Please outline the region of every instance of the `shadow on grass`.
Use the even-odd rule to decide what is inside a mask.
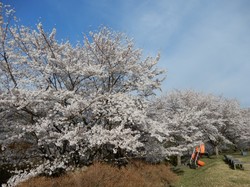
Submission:
[[[173,172],[179,176],[184,174],[184,171],[182,167],[181,167],[175,166],[177,167],[173,167],[171,168],[172,172]]]

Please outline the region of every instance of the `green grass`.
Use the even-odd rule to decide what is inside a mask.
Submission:
[[[201,160],[205,162],[207,164],[203,167],[201,167],[197,169],[191,169],[187,166],[183,166],[179,169],[183,170],[183,172],[180,176],[180,180],[179,181],[176,185],[176,187],[197,187],[195,186],[204,187],[250,187],[250,170],[238,170],[240,169],[235,170],[231,169],[228,164],[225,163],[223,159],[224,159],[223,155],[222,155],[218,157],[218,158],[214,156],[209,159],[210,158],[202,158]],[[233,156],[244,162],[248,162],[250,165],[250,156],[242,156],[238,153],[234,153]]]

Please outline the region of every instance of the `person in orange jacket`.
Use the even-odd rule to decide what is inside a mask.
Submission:
[[[191,157],[190,164],[191,167],[194,168],[198,167],[199,166],[204,166],[205,164],[206,163],[198,159],[200,158],[204,155],[206,155],[208,158],[209,156],[208,152],[205,151],[205,144],[201,144],[198,146],[196,146],[194,151]]]

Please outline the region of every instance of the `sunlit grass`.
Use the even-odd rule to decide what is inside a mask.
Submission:
[[[201,159],[207,164],[203,167],[201,167],[197,169],[190,169],[184,165],[181,169],[184,171],[182,176],[180,177],[180,181],[175,185],[178,187],[192,187],[196,186],[205,187],[209,186],[210,187],[250,187],[250,171],[248,170],[238,170],[240,169],[235,170],[231,169],[229,165],[228,164],[224,162],[224,156],[222,155],[218,157],[213,156],[209,159],[210,158],[205,158]],[[242,156],[238,153],[235,153],[232,155],[242,161],[250,163],[250,156]]]

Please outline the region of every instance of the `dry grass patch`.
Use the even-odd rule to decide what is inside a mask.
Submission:
[[[21,150],[25,151],[33,146],[32,145],[32,144],[28,142],[22,141],[20,142],[13,142],[8,145],[8,148],[12,150]]]
[[[153,187],[170,186],[179,179],[170,169],[170,167],[164,164],[151,165],[140,161],[134,161],[125,167],[119,168],[103,163],[96,163],[92,165],[85,170],[80,170],[73,172],[67,173],[67,174],[57,178],[53,178],[41,177],[34,178],[19,185],[19,187],[91,187],[141,187]]]

